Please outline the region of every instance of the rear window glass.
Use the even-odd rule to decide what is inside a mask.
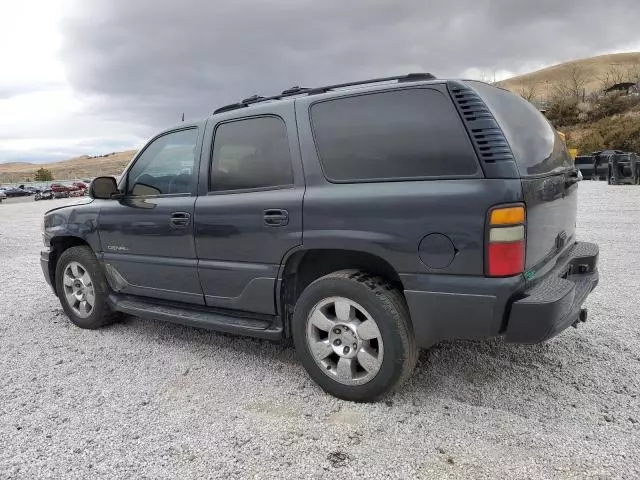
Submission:
[[[469,81],[470,86],[474,88],[489,107],[504,133],[515,157],[521,175],[535,175],[547,173],[572,167],[572,161],[567,151],[566,146],[555,130],[541,112],[536,109],[533,105],[517,95],[502,89],[480,82]]]
[[[407,89],[341,98],[314,104],[311,109],[311,118],[316,145],[325,175],[329,179],[337,182],[388,180],[428,177],[471,176],[478,172],[479,168],[472,145],[457,113],[449,98],[434,89]]]

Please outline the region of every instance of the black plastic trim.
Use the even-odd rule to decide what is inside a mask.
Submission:
[[[337,89],[355,86],[394,81],[398,83],[409,82],[417,82],[422,81],[435,80],[436,78],[433,74],[425,72],[418,72],[399,76],[383,77],[357,81],[344,83],[311,88],[307,88],[296,86],[287,89],[276,95],[266,97],[257,95],[253,95],[236,103],[223,106],[214,111],[213,114],[216,114],[243,108],[256,103],[272,100],[279,100],[283,98],[298,95],[312,95],[326,92]]]
[[[519,178],[519,174],[514,156],[509,144],[502,130],[484,101],[473,89],[458,81],[447,81],[447,88],[468,133],[484,172],[487,178]]]
[[[213,309],[193,306],[176,302],[160,301],[153,301],[125,295],[111,294],[108,298],[108,302],[112,309],[123,313],[144,318],[163,321],[228,333],[277,341],[283,339],[283,329],[276,317],[249,313],[235,312],[231,314]]]

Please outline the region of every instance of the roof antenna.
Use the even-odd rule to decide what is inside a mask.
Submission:
[[[182,121],[183,123],[185,119],[184,112],[182,114]]]

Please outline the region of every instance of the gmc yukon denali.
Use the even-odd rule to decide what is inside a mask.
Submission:
[[[294,87],[271,97],[254,96],[218,109],[204,121],[181,124],[157,135],[136,155],[117,183],[111,176],[94,179],[86,202],[51,210],[44,217],[43,272],[71,321],[81,328],[95,329],[125,314],[273,340],[293,340],[298,357],[310,376],[326,391],[342,399],[371,402],[400,384],[414,369],[419,351],[445,339],[482,339],[502,336],[507,342],[538,343],[587,318],[582,304],[598,282],[598,246],[575,239],[579,176],[558,133],[532,105],[508,91],[476,81],[442,80],[425,73],[311,88]]]

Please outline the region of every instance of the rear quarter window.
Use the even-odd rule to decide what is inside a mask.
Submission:
[[[541,112],[521,97],[506,90],[480,82],[466,81],[477,92],[489,108],[502,130],[510,146],[516,160],[521,176],[537,175],[561,171],[571,168],[573,163],[564,143],[558,134]]]
[[[344,97],[320,102],[311,106],[311,121],[318,154],[326,177],[331,181],[339,182],[400,180],[407,179],[477,176],[480,171],[475,153],[462,123],[449,97],[434,89],[414,88]]]

